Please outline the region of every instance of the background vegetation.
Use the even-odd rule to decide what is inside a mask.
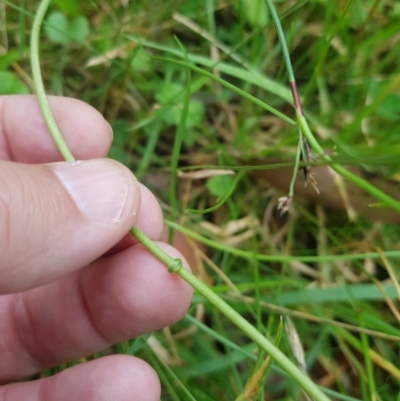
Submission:
[[[127,165],[158,195],[168,224],[186,236],[175,235],[192,263],[195,274],[272,340],[281,331],[281,316],[285,316],[285,328],[278,345],[336,400],[399,400],[399,296],[400,215],[388,208],[367,206],[376,202],[353,185],[338,180],[325,165],[313,167],[320,194],[309,184],[306,188],[300,171],[293,204],[288,214],[281,216],[277,208],[279,198],[287,194],[295,157],[298,134],[296,127],[200,72],[191,72],[190,83],[187,69],[159,57],[189,62],[228,82],[294,120],[294,113],[279,41],[263,0],[208,0],[98,1],[56,0],[47,16],[41,43],[41,64],[48,93],[79,98],[99,109],[113,126],[115,139],[109,155]],[[336,148],[335,160],[399,200],[400,162],[399,126],[400,116],[400,4],[396,1],[324,1],[274,1],[283,26],[306,115],[316,136],[326,150]],[[236,399],[289,400],[306,399],[300,388],[274,366],[245,387],[249,377],[257,371],[265,357],[244,335],[197,294],[186,318],[175,326],[150,335],[122,343],[107,352],[135,354],[149,361],[159,374],[163,384],[162,400],[232,400]],[[37,1],[1,1],[0,94],[32,93],[28,40]],[[177,133],[181,133],[183,142],[180,154],[175,151]],[[181,124],[184,105],[188,107],[185,128]],[[69,364],[44,372],[51,375]],[[248,388],[260,390],[251,398]],[[185,94],[190,90],[190,99],[185,103]],[[208,213],[197,212],[212,207]]]

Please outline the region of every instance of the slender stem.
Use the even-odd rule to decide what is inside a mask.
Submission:
[[[275,361],[285,371],[312,397],[317,401],[329,401],[329,398],[305,375],[276,347],[231,307],[219,297],[203,283],[187,270],[183,268],[181,260],[172,258],[164,252],[143,233],[138,228],[132,227],[131,232],[141,244],[142,244],[155,256],[168,267],[170,272],[175,272],[201,294],[222,313],[226,316],[254,341],[258,345],[266,351]],[[41,79],[39,57],[39,48],[38,44],[40,27],[50,1],[51,0],[42,0],[34,21],[34,32],[32,33],[31,48],[32,69],[34,70],[35,78],[34,83],[42,112],[56,145],[60,150],[64,158],[68,161],[74,160],[72,155],[62,137],[58,129],[50,108],[47,102],[43,84]]]
[[[301,132],[305,136],[311,147],[317,152],[322,154],[324,151],[323,149],[313,135],[304,116],[301,101],[297,89],[294,75],[291,63],[290,56],[280,21],[273,4],[272,0],[265,0],[267,4],[276,28],[281,46],[286,66],[289,79],[289,85],[292,93],[294,106],[296,111],[297,121],[301,129],[300,136],[301,141]],[[353,174],[338,164],[331,164],[331,166],[336,172],[378,199],[386,206],[390,207],[400,213],[400,202],[387,195],[371,184],[359,177]],[[322,158],[327,161],[333,160],[327,155],[322,156]],[[296,168],[294,174],[298,173]],[[346,6],[350,3],[349,1]]]
[[[275,25],[279,40],[280,44],[281,44],[282,52],[286,66],[287,71],[289,79],[289,82],[294,82],[295,80],[294,74],[288,50],[287,49],[286,42],[283,30],[277,13],[273,4],[272,0],[265,0],[273,21]]]
[[[189,237],[213,249],[217,249],[249,260],[254,259],[267,262],[280,262],[285,263],[293,261],[306,262],[312,263],[345,260],[355,260],[378,259],[381,257],[379,253],[375,252],[355,253],[343,253],[327,255],[307,255],[303,256],[299,255],[271,254],[265,254],[255,253],[224,244],[220,242],[205,237],[172,221],[165,219],[164,222],[166,226],[171,227]],[[381,252],[385,257],[394,258],[400,258],[400,250]]]
[[[303,117],[304,113],[302,106],[301,100],[297,89],[297,85],[295,80],[292,81],[289,81],[289,84],[293,100],[293,104],[296,111],[297,117],[297,119],[299,115]]]
[[[199,280],[191,273],[183,267],[180,259],[174,259],[167,255],[144,234],[135,227],[130,230],[131,232],[141,244],[145,246],[151,253],[162,261],[169,267],[169,271],[176,273],[207,299],[208,302],[213,305],[247,335],[251,339],[273,358],[276,363],[290,376],[301,385],[304,390],[312,397],[320,401],[329,401],[327,397],[311,380],[300,371],[292,361],[276,347],[262,334],[238,313],[218,296],[205,284]]]
[[[382,201],[383,205],[390,207],[400,213],[400,202],[394,199],[360,177],[356,176],[346,169],[338,164],[334,163],[330,164],[331,168],[341,175],[381,201]],[[332,160],[329,155],[323,155],[323,148],[319,144],[312,133],[304,116],[299,116],[298,121],[304,135],[310,144],[310,146],[318,152],[322,154],[321,157],[325,160],[331,162]]]
[[[183,61],[162,57],[153,57],[159,60],[172,63],[189,69],[209,78],[214,81],[229,89],[243,97],[246,98],[277,116],[286,122],[292,125],[296,125],[296,122],[291,119],[282,113],[270,106],[264,102],[244,91],[234,85],[219,77],[218,77],[211,73],[192,64]]]
[[[245,172],[244,170],[240,171],[239,171],[230,187],[224,195],[217,202],[214,206],[204,209],[187,209],[186,212],[188,214],[204,214],[216,210],[224,204],[229,198],[235,189],[238,183],[242,178]]]
[[[185,132],[186,123],[190,105],[191,87],[191,71],[187,69],[187,86],[183,102],[183,106],[179,123],[174,140],[171,158],[170,184],[169,197],[171,208],[171,217],[174,221],[178,209],[176,193],[177,189],[177,182],[176,184],[177,176],[177,171],[181,149],[183,143]],[[169,229],[169,243],[173,243],[173,229]]]
[[[35,16],[32,28],[30,46],[30,56],[33,79],[39,105],[45,121],[53,140],[63,157],[67,161],[73,161],[75,160],[63,138],[53,117],[46,95],[44,87],[40,68],[39,51],[39,41],[40,29],[43,19],[51,0],[42,0]]]
[[[288,197],[293,197],[294,195],[294,187],[297,175],[299,168],[300,161],[300,157],[302,153],[302,138],[301,131],[299,135],[298,145],[295,160],[294,170],[292,178],[290,184]],[[299,132],[300,128],[299,126]]]

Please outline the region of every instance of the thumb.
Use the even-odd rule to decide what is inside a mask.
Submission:
[[[100,256],[119,241],[133,225],[140,206],[140,189],[135,177],[125,166],[108,159],[95,159],[70,163],[66,162],[38,165],[26,165],[4,161],[0,162],[0,258],[0,294],[25,290],[54,280],[88,264]]]

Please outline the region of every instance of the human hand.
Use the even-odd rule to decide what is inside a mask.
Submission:
[[[169,273],[163,265],[127,233],[134,224],[155,241],[160,239],[163,227],[162,215],[159,205],[150,191],[136,181],[131,172],[119,163],[105,159],[112,139],[111,130],[102,116],[91,107],[77,100],[50,96],[49,101],[59,127],[71,151],[78,160],[88,160],[77,163],[58,162],[62,159],[47,131],[34,95],[0,97],[0,361],[0,382],[5,383],[38,372],[44,368],[94,353],[122,340],[141,335],[174,323],[184,315],[190,303],[192,289],[176,275]],[[122,355],[112,355],[67,369],[52,377],[28,382],[0,386],[0,400],[58,401],[71,400],[91,401],[160,400],[160,382],[151,367],[138,358]],[[182,258],[178,251],[165,243],[157,242],[171,257]]]

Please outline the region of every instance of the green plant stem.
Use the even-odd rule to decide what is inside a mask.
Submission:
[[[265,351],[269,354],[274,361],[290,376],[312,397],[319,401],[328,401],[327,396],[306,376],[296,367],[292,361],[277,348],[273,344],[238,313],[211,290],[209,287],[199,280],[191,273],[183,267],[180,259],[174,259],[166,254],[143,233],[134,226],[131,230],[132,235],[156,257],[168,266],[169,271],[177,274],[202,295],[206,298],[209,303],[213,305],[247,335],[251,339]]]
[[[207,77],[245,98],[262,107],[291,125],[297,125],[294,121],[282,113],[253,96],[222,79],[209,72],[204,70],[189,63],[178,60],[162,57],[153,57],[156,59],[175,64],[189,69]]]
[[[42,0],[39,5],[37,12],[35,16],[32,28],[30,46],[30,56],[33,79],[39,105],[45,121],[53,140],[63,157],[67,161],[73,161],[75,160],[60,132],[52,114],[45,91],[40,68],[39,51],[39,42],[40,28],[46,12],[51,0]]]
[[[171,208],[171,217],[174,221],[178,208],[176,194],[176,189],[177,185],[176,181],[177,177],[177,172],[182,144],[184,139],[186,122],[189,110],[191,90],[191,71],[187,69],[187,86],[184,97],[182,113],[174,140],[171,158],[170,185],[169,196]],[[173,243],[173,229],[169,229],[169,243]]]
[[[174,388],[184,394],[184,399],[190,401],[197,401],[193,396],[188,389],[177,376],[172,369],[160,356],[150,345],[148,341],[148,347],[153,357],[153,361],[156,360],[160,367],[164,369],[166,373],[169,377],[169,381],[166,377],[165,379],[165,383],[171,383]],[[162,370],[160,369],[157,371],[159,372]],[[180,398],[177,399],[180,400]]]
[[[250,252],[212,240],[201,235],[172,221],[165,219],[164,222],[166,226],[171,227],[191,238],[212,248],[227,252],[233,255],[249,259],[255,259],[260,261],[286,263],[293,261],[307,262],[312,263],[337,261],[342,260],[355,260],[378,259],[382,256],[377,252],[353,253],[355,254],[346,253],[327,255],[297,255],[269,254],[271,255]],[[400,258],[400,250],[382,252],[385,257],[394,258]]]
[[[339,164],[334,163],[330,164],[331,168],[339,174],[378,199],[383,202],[383,206],[388,206],[400,213],[400,202],[394,199],[383,192],[363,179],[353,174]],[[312,133],[304,116],[298,116],[298,121],[302,131],[304,135],[314,150],[321,154],[321,157],[328,162],[332,162],[331,157],[323,154],[324,150],[319,144]]]
[[[218,199],[217,203],[213,206],[205,209],[187,209],[186,212],[188,214],[204,214],[216,210],[224,204],[229,198],[235,189],[238,183],[242,178],[245,172],[243,170],[238,173],[233,182],[228,190],[222,197]]]
[[[311,147],[317,152],[323,154],[324,150],[319,144],[313,135],[309,127],[302,108],[300,97],[297,90],[293,69],[291,63],[290,56],[281,24],[272,1],[273,0],[265,0],[269,9],[277,31],[289,79],[289,85],[292,93],[294,106],[295,107],[297,120],[301,130],[300,139],[301,141],[301,132],[305,136]],[[378,199],[383,203],[383,206],[388,206],[400,213],[400,202],[387,195],[366,181],[350,172],[338,164],[331,164],[332,169],[342,176]],[[323,155],[322,158],[327,161],[333,161],[328,155]],[[296,169],[294,173],[298,173]],[[350,0],[347,4],[350,4]]]
[[[217,61],[212,60],[206,57],[191,53],[192,54],[188,54],[188,60],[190,63],[202,65],[211,69],[215,69],[220,72],[249,83],[259,87],[279,97],[288,102],[290,102],[290,91],[284,86],[264,76],[259,73],[255,73],[248,71],[243,68],[222,62],[223,56]],[[132,35],[126,35],[127,39],[141,45],[157,50],[174,55],[181,58],[185,57],[183,52],[169,46],[164,46],[145,39],[141,37],[137,37]]]
[[[288,195],[290,198],[294,196],[294,187],[297,175],[299,168],[300,161],[300,157],[302,153],[302,136],[300,131],[299,136],[298,145],[295,160],[294,170],[289,189],[289,193]]]
[[[307,393],[317,401],[329,401],[329,398],[305,375],[277,348],[266,338],[232,308],[192,274],[183,268],[181,260],[172,258],[164,252],[143,233],[138,228],[132,227],[131,232],[139,242],[145,246],[150,252],[168,267],[169,271],[177,273],[183,279],[201,294],[222,313],[226,316],[254,341],[258,345],[266,351],[284,371],[288,373]],[[37,95],[43,116],[54,140],[56,145],[62,154],[65,160],[70,161],[75,160],[63,139],[61,134],[56,124],[47,100],[40,72],[39,53],[39,37],[40,27],[49,4],[51,0],[42,0],[35,18],[32,30],[31,45],[31,55],[32,69],[34,72],[34,81]]]
[[[275,26],[281,46],[284,59],[289,79],[289,82],[294,82],[295,78],[291,62],[289,53],[287,49],[286,42],[283,30],[277,13],[273,4],[272,0],[265,0]]]

